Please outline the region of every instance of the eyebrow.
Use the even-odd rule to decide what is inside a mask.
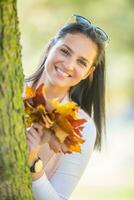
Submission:
[[[72,49],[67,45],[65,44],[62,45],[65,46],[70,52],[74,53]],[[85,58],[81,56],[80,57],[80,58],[88,63],[90,62]]]

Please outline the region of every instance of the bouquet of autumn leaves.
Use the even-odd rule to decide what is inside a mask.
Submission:
[[[81,130],[82,131],[84,127],[82,125],[87,121],[84,119],[80,119],[77,114],[78,110],[79,110],[79,106],[74,102],[73,101],[65,103],[60,103],[55,99],[49,100],[51,99],[46,99],[45,94],[45,86],[46,85],[42,84],[35,90],[34,90],[26,84],[25,98],[24,96],[23,99],[25,110],[25,116],[26,128],[30,127],[32,123],[37,122],[39,123],[46,128],[51,130],[55,135],[58,139],[60,143],[64,143],[66,144],[68,148],[70,153],[75,152],[79,152],[80,154],[81,150],[80,145],[86,141],[82,138]]]

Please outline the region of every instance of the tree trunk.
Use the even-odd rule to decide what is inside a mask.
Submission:
[[[28,150],[26,142],[25,134],[24,117],[24,108],[21,96],[22,96],[23,84],[23,74],[21,60],[21,47],[19,43],[20,35],[18,29],[18,21],[16,5],[16,0],[0,0],[0,200],[32,200],[33,198],[31,190],[31,178],[28,166]]]

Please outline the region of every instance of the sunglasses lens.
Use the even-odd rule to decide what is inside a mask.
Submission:
[[[103,30],[98,27],[96,27],[95,30],[96,33],[101,40],[106,41],[108,40],[108,36]]]
[[[85,18],[81,16],[77,15],[74,15],[75,19],[76,17],[76,22],[79,24],[81,24],[87,27],[90,26],[91,22]]]
[[[73,14],[69,20],[68,19],[67,23],[75,23],[83,25],[84,27],[88,29],[92,29],[95,33],[98,39],[99,39],[104,42],[108,40],[109,40],[109,38],[107,34],[100,28],[94,25],[92,25],[92,24],[89,20],[84,17],[79,15]]]

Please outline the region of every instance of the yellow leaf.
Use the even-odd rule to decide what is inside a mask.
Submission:
[[[55,133],[55,134],[60,141],[62,143],[63,143],[65,139],[68,135],[61,127],[56,124],[55,125],[53,128],[53,129]]]
[[[36,107],[37,109],[38,110],[44,112],[46,112],[46,110],[44,106],[44,105],[41,104]]]
[[[60,103],[56,100],[58,99],[52,99],[54,100],[49,100],[50,104],[52,105],[55,110],[56,108],[56,112],[60,113],[62,116],[65,116],[70,114],[71,115],[76,118],[78,118],[77,114],[75,113],[77,112],[79,107],[78,106],[75,102],[72,101],[65,104]]]
[[[54,122],[52,121],[51,120],[47,115],[43,115],[42,113],[42,117],[44,124],[45,122],[45,127],[48,128],[52,127],[52,126]]]

